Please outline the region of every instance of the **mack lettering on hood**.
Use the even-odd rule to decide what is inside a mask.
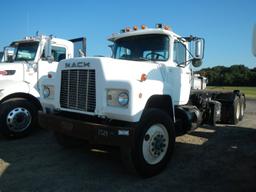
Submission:
[[[65,63],[65,67],[68,68],[73,68],[86,67],[90,67],[90,63],[88,62],[79,62],[75,63],[77,62],[74,62],[70,63]]]

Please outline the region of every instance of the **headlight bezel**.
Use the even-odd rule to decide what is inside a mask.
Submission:
[[[43,85],[42,95],[44,99],[53,99],[54,97],[55,92],[54,91],[54,86],[52,85]]]
[[[130,98],[129,100],[129,91],[124,89],[107,89],[107,105],[113,107],[117,107],[128,108],[129,102]]]

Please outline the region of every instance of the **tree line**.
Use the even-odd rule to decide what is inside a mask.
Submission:
[[[212,68],[204,68],[199,71],[195,72],[198,73],[202,76],[204,76],[208,78],[208,85],[211,86],[256,86],[256,67],[252,68],[254,69],[249,69],[249,68],[243,65],[233,65],[229,67],[221,66],[216,66]]]

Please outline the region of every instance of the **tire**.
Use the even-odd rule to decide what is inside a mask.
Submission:
[[[29,102],[28,100],[22,98],[19,98],[15,99],[7,100],[0,105],[0,130],[5,137],[10,138],[19,138],[24,137],[28,135],[36,128],[37,124],[37,109],[34,105],[34,104]]]
[[[84,141],[80,139],[75,138],[71,136],[66,135],[62,133],[56,132],[54,132],[54,137],[55,135],[56,140],[58,143],[59,144],[65,148],[72,148],[80,146],[84,143]]]
[[[234,101],[232,109],[231,124],[237,125],[236,124],[239,122],[240,114],[241,109],[240,111],[241,106],[240,105],[240,101],[239,97],[236,96],[235,100]]]
[[[240,112],[239,121],[241,121],[242,120],[244,116],[245,106],[245,98],[246,97],[242,96],[240,98]]]
[[[130,154],[126,155],[122,155],[128,160],[132,162],[125,162],[126,165],[131,165],[131,168],[134,168],[137,173],[144,177],[150,177],[155,175],[161,172],[165,168],[169,161],[172,155],[174,149],[175,141],[175,131],[173,123],[169,115],[159,109],[150,109],[146,111],[141,120],[138,127],[136,127],[134,144],[131,148],[125,150]],[[123,154],[125,149],[121,149]]]

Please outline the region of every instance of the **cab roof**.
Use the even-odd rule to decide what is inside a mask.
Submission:
[[[28,36],[23,39],[15,41],[10,44],[10,46],[15,46],[17,44],[22,43],[35,42],[39,42],[43,39],[47,39],[51,37],[50,36],[40,35],[38,36]],[[69,42],[67,43],[73,43],[69,41],[64,39],[60,39],[58,38],[52,37],[52,41],[56,41],[65,43]]]

